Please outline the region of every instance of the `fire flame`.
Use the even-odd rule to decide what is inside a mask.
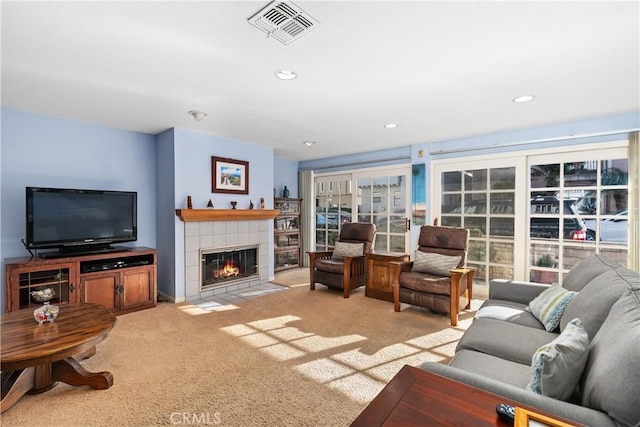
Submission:
[[[227,261],[224,266],[220,271],[219,277],[223,277],[238,276],[240,272],[240,269],[236,266],[234,265],[232,261]]]

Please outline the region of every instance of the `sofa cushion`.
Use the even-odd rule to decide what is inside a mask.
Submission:
[[[589,338],[581,323],[580,319],[573,319],[559,336],[550,343],[542,346],[532,355],[531,376],[526,388],[536,393],[563,400],[568,400],[574,393],[586,364],[589,352]]]
[[[640,422],[640,406],[637,401],[640,394],[640,286],[633,286],[628,289],[612,307],[608,316],[591,342],[588,362],[581,383],[582,405],[608,413],[619,425],[630,426],[638,426]]]
[[[640,276],[636,273],[620,266],[618,268],[612,269],[598,276],[588,283],[568,305],[560,323],[561,330],[563,330],[567,323],[574,318],[578,317],[582,320],[583,325],[590,337],[595,337],[598,331],[608,314],[611,307],[631,285],[640,286]]]
[[[570,291],[558,285],[553,285],[544,291],[530,302],[528,307],[531,312],[544,326],[546,330],[550,332],[556,329],[560,323],[563,314],[567,306],[570,302],[578,293]]]
[[[450,276],[450,270],[455,269],[459,264],[461,260],[462,256],[450,256],[427,252],[420,251],[416,251],[412,268],[412,272],[420,272],[427,273],[439,276]]]
[[[474,350],[515,362],[530,366],[533,353],[541,346],[554,340],[559,334],[548,332],[542,328],[538,329],[494,319],[486,318],[480,318],[473,321],[461,338],[456,348],[456,352],[465,349]]]
[[[490,377],[495,380],[522,388],[525,388],[530,378],[531,367],[527,364],[522,364],[505,360],[492,355],[470,350],[463,350],[455,354],[449,365],[471,372]]]
[[[620,264],[616,261],[603,255],[596,254],[585,258],[571,269],[564,277],[562,286],[566,289],[579,292],[584,286],[598,276],[616,267],[620,267]]]
[[[334,249],[332,255],[332,259],[337,260],[342,260],[348,257],[353,257],[362,256],[364,253],[364,243],[352,243],[337,241],[335,244]]]
[[[516,302],[504,300],[489,299],[484,302],[476,312],[475,318],[490,318],[539,329],[544,329],[544,327],[540,321],[528,311],[526,309],[529,305]]]

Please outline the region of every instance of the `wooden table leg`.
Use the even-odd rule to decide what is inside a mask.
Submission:
[[[35,377],[35,367],[31,367],[25,369],[12,372],[6,380],[3,380],[2,387],[2,397],[0,403],[0,413],[2,413],[10,408],[26,393],[33,388]]]
[[[113,384],[113,375],[109,372],[104,372],[92,373],[86,370],[72,357],[68,357],[64,359],[54,362],[53,367],[52,377],[54,381],[60,381],[74,386],[87,385],[94,389],[109,389]]]

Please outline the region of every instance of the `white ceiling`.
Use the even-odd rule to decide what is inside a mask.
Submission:
[[[283,45],[246,21],[270,1],[262,1],[18,2],[2,1],[2,106],[154,134],[175,126],[275,148],[275,156],[296,160],[307,160],[495,132],[640,110],[640,34],[638,1],[562,2],[294,1],[321,25],[291,44]],[[273,73],[280,68],[294,69],[300,77],[289,82],[276,79]],[[537,96],[531,103],[515,104],[511,99],[528,93]],[[194,109],[205,111],[209,116],[197,123],[187,112]],[[302,143],[308,139],[318,142],[311,150]],[[390,121],[400,125],[392,130],[382,127]]]

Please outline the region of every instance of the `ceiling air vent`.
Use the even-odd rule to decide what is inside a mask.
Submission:
[[[272,37],[286,45],[314,29],[320,23],[292,2],[287,0],[277,0],[270,3],[247,20],[248,22],[266,33],[268,37]]]

